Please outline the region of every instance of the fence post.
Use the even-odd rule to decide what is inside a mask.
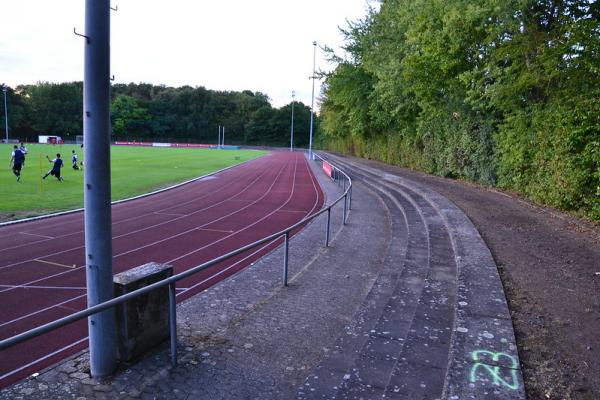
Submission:
[[[177,367],[177,337],[176,314],[176,283],[174,282],[169,284],[169,323],[170,339],[171,359],[171,363],[173,367]]]
[[[347,194],[345,194],[344,197],[344,201],[343,218],[343,225],[346,225],[347,206]]]
[[[349,198],[349,210],[353,209],[352,208],[352,198],[353,190],[353,186],[350,186],[349,195],[350,195]]]
[[[326,247],[328,247],[329,246],[330,230],[331,209],[331,205],[327,210],[327,217],[326,236]]]
[[[284,286],[288,286],[288,267],[289,247],[289,231],[286,231],[285,235],[284,256],[284,263],[283,278]]]

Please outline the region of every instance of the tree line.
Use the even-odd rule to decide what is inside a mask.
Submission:
[[[200,87],[170,87],[142,83],[114,84],[111,91],[111,140],[216,143],[218,136],[218,126],[225,126],[225,144],[261,146],[290,146],[291,111],[292,102],[280,108],[273,108],[268,96],[260,92],[244,91],[215,91]],[[42,82],[32,85],[21,85],[7,90],[8,103],[9,137],[35,143],[39,134],[57,135],[66,140],[75,140],[76,135],[82,135],[83,82],[57,83]],[[300,102],[294,102],[294,146],[307,148],[309,139],[310,107]],[[4,127],[4,112],[0,119]]]
[[[336,67],[326,78],[321,114],[324,144],[329,148],[449,177],[463,178],[519,192],[534,200],[600,220],[600,2],[592,0],[383,0],[364,19],[352,22],[344,29],[346,54],[342,57],[329,51],[329,57]]]

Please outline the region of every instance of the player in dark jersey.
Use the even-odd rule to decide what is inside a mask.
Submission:
[[[52,160],[51,161],[47,155],[46,157],[50,163],[54,163],[52,169],[47,172],[41,179],[45,179],[48,175],[52,175],[56,177],[59,181],[63,181],[63,178],[61,176],[61,169],[63,165],[63,161],[62,161],[60,153],[57,153],[55,159]]]
[[[23,170],[25,167],[25,157],[28,153],[28,151],[24,143],[22,141],[19,148],[19,151],[20,149],[24,156],[23,162],[22,165]]]
[[[75,152],[75,150],[72,150],[72,166],[73,170],[78,170],[80,169],[78,163],[78,156]]]
[[[21,170],[23,166],[25,160],[25,156],[23,152],[15,145],[12,153],[11,160],[11,165],[13,172],[17,178],[17,181],[20,181],[21,175]]]

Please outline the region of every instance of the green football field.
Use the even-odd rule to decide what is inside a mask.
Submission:
[[[19,218],[37,215],[50,212],[83,207],[83,170],[72,170],[71,165],[71,151],[75,150],[86,169],[82,148],[78,145],[57,145],[31,144],[27,146],[26,164],[21,174],[21,181],[17,182],[15,176],[10,168],[10,162],[13,145],[0,144],[0,149],[5,165],[0,172],[0,220]],[[111,146],[111,177],[112,199],[117,200],[145,193],[196,177],[261,156],[267,152],[247,150],[233,150]],[[64,163],[62,174],[64,181],[60,183],[54,176],[48,176],[44,181],[40,178],[53,166],[45,157],[55,158],[56,153],[60,153]]]

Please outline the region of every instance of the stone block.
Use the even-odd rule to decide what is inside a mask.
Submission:
[[[164,286],[130,300],[116,307],[118,343],[118,353],[120,361],[129,361],[169,338],[168,318],[169,314],[168,286]],[[172,276],[173,270],[171,266],[157,263],[148,263],[113,276],[115,294],[115,298]]]

